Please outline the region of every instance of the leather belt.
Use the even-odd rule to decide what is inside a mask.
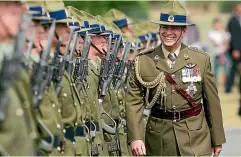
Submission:
[[[194,116],[198,115],[201,112],[202,108],[202,104],[197,104],[199,105],[194,106],[191,108],[186,110],[180,111],[165,111],[164,109],[160,109],[154,106],[151,111],[151,116],[156,118],[169,120],[173,120],[174,122],[178,121]]]
[[[67,127],[69,128],[65,128],[65,138],[73,142],[74,140],[75,131],[73,127]]]
[[[81,137],[85,136],[85,128],[82,126],[78,126],[75,130],[75,136],[81,136]]]

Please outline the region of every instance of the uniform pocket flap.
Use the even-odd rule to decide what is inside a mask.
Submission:
[[[188,118],[186,121],[187,128],[192,131],[201,129],[202,127],[203,120],[203,116],[204,116],[202,112],[199,114],[199,115]]]

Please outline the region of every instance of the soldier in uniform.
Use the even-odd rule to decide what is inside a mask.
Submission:
[[[84,131],[85,116],[89,113],[85,108],[84,102],[84,98],[80,94],[73,79],[73,74],[71,71],[67,71],[66,66],[67,63],[65,63],[62,76],[62,80],[60,82],[54,78],[55,90],[57,87],[61,87],[60,93],[57,93],[60,104],[60,111],[64,128],[63,132],[66,140],[65,141],[64,151],[63,155],[72,156],[76,155],[81,156],[86,156],[90,154],[86,146],[89,142],[88,143],[88,138]],[[68,45],[71,40],[70,35],[71,28],[74,29],[78,27],[73,27],[69,26],[79,21],[73,19],[69,17],[68,13],[65,9],[63,1],[56,1],[48,2],[50,1],[45,1],[47,8],[51,17],[56,20],[56,37],[53,43],[53,48],[56,47],[59,37],[63,40],[60,49],[60,53],[66,60],[68,56],[64,56],[67,50],[67,55],[69,55],[69,51],[73,49],[75,54],[75,48]],[[73,43],[70,44],[73,45]],[[69,47],[69,49],[66,48]]]
[[[128,142],[131,144],[133,155],[138,156],[142,155],[167,156],[209,156],[211,155],[218,156],[222,149],[222,144],[225,143],[225,138],[222,119],[222,115],[215,78],[211,72],[210,57],[204,52],[196,48],[192,48],[182,44],[182,39],[186,32],[186,26],[189,25],[186,21],[186,9],[177,1],[170,1],[163,7],[159,21],[152,21],[160,25],[160,35],[162,44],[153,50],[140,54],[135,59],[134,71],[129,82],[129,91],[126,97],[126,104],[128,135]],[[144,109],[149,110],[150,114],[145,133],[142,117]],[[145,145],[143,141],[144,132],[145,134]]]
[[[20,22],[20,18],[25,11],[24,6],[21,2],[13,1],[0,1],[0,7],[3,12],[0,16],[0,31],[0,54],[1,61],[0,65],[1,85],[0,92],[1,90],[0,113],[0,144],[1,146],[0,155],[14,155],[31,156],[35,155],[36,151],[36,144],[34,143],[37,136],[36,133],[34,136],[34,131],[36,131],[36,125],[32,124],[32,120],[27,118],[33,118],[31,111],[32,107],[29,105],[31,104],[30,97],[28,97],[29,88],[27,87],[24,89],[18,86],[26,83],[25,75],[23,69],[20,69],[20,58],[18,58],[18,61],[14,60],[10,60],[15,56],[19,55],[18,48],[15,52],[14,46],[14,42],[20,44],[19,41],[13,40],[13,36],[16,36],[18,30],[18,26]],[[5,60],[13,61],[10,65],[6,67],[9,61],[5,62]],[[23,99],[22,95],[24,95],[26,99]],[[6,76],[5,74],[10,75],[12,76]]]

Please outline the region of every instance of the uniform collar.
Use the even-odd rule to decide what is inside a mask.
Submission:
[[[168,56],[170,53],[168,50],[167,51],[163,45],[162,43],[162,50],[164,54],[165,58],[168,58]],[[178,58],[179,52],[180,54],[181,45],[181,43],[179,46],[174,52]]]

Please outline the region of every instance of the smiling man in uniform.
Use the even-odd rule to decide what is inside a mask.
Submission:
[[[126,100],[126,106],[128,133],[128,141],[131,145],[133,155],[138,156],[142,155],[159,156],[209,156],[211,155],[218,156],[222,149],[222,144],[226,141],[225,139],[220,102],[216,85],[216,81],[211,71],[210,56],[201,50],[187,46],[181,43],[186,31],[186,26],[191,24],[186,23],[186,9],[177,1],[169,1],[162,9],[160,20],[152,22],[160,25],[160,35],[162,44],[152,50],[139,54],[135,60],[134,71],[130,79],[128,87],[129,87]],[[142,116],[144,109],[150,112],[150,116],[147,123],[145,132],[144,128]],[[145,145],[144,142],[144,132],[145,134]]]

